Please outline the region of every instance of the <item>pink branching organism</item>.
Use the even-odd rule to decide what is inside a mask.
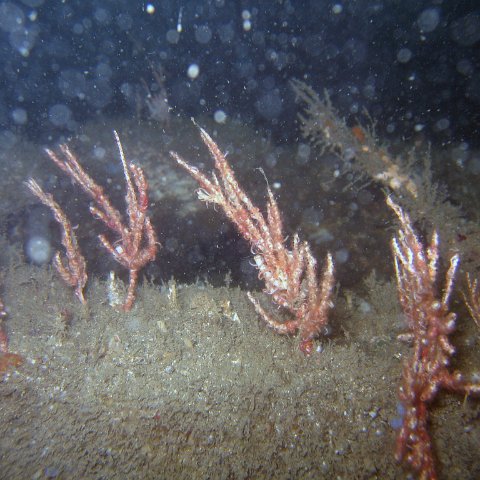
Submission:
[[[397,237],[392,239],[392,245],[400,303],[406,316],[409,329],[408,334],[401,336],[413,343],[413,355],[404,363],[402,384],[399,390],[400,408],[402,414],[401,425],[397,436],[396,459],[408,463],[421,480],[437,479],[431,440],[428,430],[428,404],[431,403],[441,388],[466,394],[480,394],[480,385],[465,382],[460,372],[449,370],[450,357],[454,354],[455,350],[448,337],[455,328],[456,315],[449,310],[449,301],[453,287],[455,273],[459,262],[458,254],[452,257],[447,271],[443,294],[437,290],[439,253],[439,238],[435,232],[429,245],[426,249],[413,229],[409,216],[389,197],[386,202],[399,218],[400,226]]]
[[[5,331],[4,320],[7,315],[4,305],[0,298],[0,381],[1,381],[5,372],[11,367],[15,367],[21,365],[24,361],[23,357],[17,354],[9,352],[8,342],[8,338],[6,330]]]
[[[65,259],[62,259],[60,252],[56,252],[53,262],[56,269],[63,280],[70,286],[74,288],[75,294],[84,305],[85,301],[83,290],[87,281],[87,273],[85,260],[80,250],[72,225],[59,205],[50,193],[45,193],[34,179],[30,179],[25,183],[32,193],[46,206],[51,210],[62,231],[62,243],[65,249],[66,255]]]
[[[1,298],[0,299],[0,354],[3,354],[8,352],[8,340],[7,335],[4,328],[4,324],[3,320],[6,318],[7,314],[5,310],[5,308]]]
[[[258,313],[272,329],[282,334],[293,334],[299,331],[300,349],[308,355],[313,349],[313,341],[327,326],[329,310],[332,306],[331,298],[334,285],[334,267],[331,255],[327,253],[326,264],[319,286],[316,271],[316,261],[307,242],[301,242],[297,234],[294,235],[291,249],[286,248],[280,211],[269,187],[266,218],[252,202],[236,181],[233,171],[219,148],[206,131],[200,128],[201,136],[214,160],[219,177],[213,172],[210,178],[186,162],[175,152],[170,152],[174,159],[195,178],[201,187],[197,192],[199,199],[207,203],[212,203],[220,206],[227,216],[235,225],[241,235],[249,242],[254,253],[254,262],[259,272],[259,276],[265,283],[265,293],[271,295],[273,302],[289,311],[294,318],[283,322],[275,320],[265,310],[249,291],[248,296]]]
[[[97,184],[85,171],[67,145],[61,145],[60,149],[63,155],[62,159],[49,149],[45,150],[55,164],[80,185],[84,192],[90,196],[94,203],[90,208],[92,215],[100,220],[119,237],[113,242],[109,241],[104,234],[98,236],[105,249],[112,254],[116,261],[129,270],[129,284],[126,299],[122,307],[126,311],[131,309],[134,302],[139,269],[155,259],[158,245],[156,235],[147,214],[148,202],[148,185],[144,173],[140,167],[126,160],[118,134],[114,131],[115,138],[119,151],[123,167],[127,190],[126,197],[128,224],[124,224],[120,212],[112,206],[102,187]]]
[[[480,329],[480,287],[477,279],[473,279],[468,273],[466,277],[467,282],[468,292],[468,297],[464,292],[465,303],[470,313],[472,318]]]

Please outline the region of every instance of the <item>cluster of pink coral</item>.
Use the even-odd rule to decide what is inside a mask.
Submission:
[[[397,439],[396,459],[407,463],[422,479],[437,479],[428,424],[428,406],[441,388],[471,394],[480,394],[480,385],[466,382],[460,373],[449,369],[450,358],[456,351],[448,339],[455,327],[455,314],[450,311],[449,303],[459,259],[458,254],[451,257],[443,292],[437,291],[439,252],[439,239],[435,232],[429,245],[425,247],[414,230],[408,215],[389,197],[386,202],[399,219],[400,227],[392,245],[400,303],[407,318],[409,331],[401,337],[413,343],[413,354],[404,362],[402,382],[399,393],[402,417]],[[198,199],[218,205],[244,238],[250,243],[259,277],[265,284],[264,292],[270,296],[274,304],[288,312],[290,318],[283,320],[275,318],[261,304],[258,298],[248,291],[248,297],[268,326],[282,334],[299,334],[301,352],[311,354],[314,340],[326,329],[335,280],[332,256],[327,253],[322,275],[317,275],[317,263],[308,244],[295,234],[290,245],[286,244],[281,215],[272,191],[267,187],[268,201],[265,215],[255,206],[236,180],[235,175],[222,152],[207,132],[200,128],[201,136],[215,162],[216,172],[207,176],[181,158],[177,153],[171,152],[172,157],[199,183]],[[123,308],[130,311],[134,302],[139,270],[155,258],[158,246],[155,233],[148,216],[148,186],[142,168],[127,162],[118,136],[115,132],[126,181],[127,223],[123,221],[121,213],[113,207],[104,191],[85,171],[67,146],[61,146],[62,158],[52,151],[46,150],[52,161],[80,186],[93,201],[90,211],[116,235],[112,242],[104,235],[99,236],[100,242],[113,257],[129,271],[129,286]],[[86,265],[69,220],[50,194],[44,192],[35,180],[30,179],[26,184],[40,201],[49,207],[62,228],[62,243],[66,252],[65,259],[57,252],[54,263],[62,278],[73,288],[80,301],[85,302],[83,292],[87,279]],[[5,331],[0,323],[0,374],[10,364],[20,363],[20,357],[9,353]],[[480,304],[477,282],[469,279],[470,298],[466,303],[476,321]],[[6,315],[0,301],[0,318]]]

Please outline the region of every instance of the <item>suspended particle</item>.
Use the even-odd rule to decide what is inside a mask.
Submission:
[[[334,4],[332,7],[332,13],[334,14],[338,14],[342,13],[343,9],[343,6],[340,4]]]
[[[251,19],[251,15],[250,11],[246,10],[243,10],[242,13],[243,27],[244,31],[250,31],[252,26]]]
[[[199,74],[199,66],[196,64],[191,64],[188,68],[187,73],[188,77],[193,80],[197,78]]]
[[[216,110],[214,114],[214,119],[216,123],[223,124],[225,123],[227,118],[227,114],[222,110]]]
[[[181,33],[183,29],[182,25],[182,21],[183,7],[181,7],[179,11],[179,13],[177,23],[177,33]]]

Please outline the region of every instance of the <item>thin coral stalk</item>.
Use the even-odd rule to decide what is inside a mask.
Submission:
[[[274,303],[290,312],[293,318],[284,322],[273,319],[249,292],[248,296],[259,315],[266,321],[268,325],[279,333],[288,334],[299,332],[301,350],[305,353],[311,353],[313,346],[313,340],[326,328],[328,321],[328,312],[332,305],[331,300],[334,283],[334,267],[331,255],[327,254],[326,266],[319,287],[316,271],[316,263],[307,242],[301,242],[298,235],[294,235],[291,249],[287,248],[279,209],[271,189],[267,187],[268,198],[266,219],[237,182],[233,171],[219,148],[206,131],[200,128],[201,136],[215,162],[217,172],[208,177],[182,159],[177,153],[170,152],[177,163],[193,176],[201,187],[197,192],[199,200],[219,205],[227,216],[234,224],[239,232],[250,244],[254,254],[253,258],[261,279],[265,282],[265,292],[271,296]]]
[[[467,274],[468,296],[464,292],[465,303],[469,311],[471,316],[475,322],[480,329],[480,289],[477,278],[472,280],[470,274]]]
[[[323,98],[304,82],[295,79],[290,82],[298,101],[304,104],[304,113],[298,115],[303,135],[311,140],[313,144],[319,148],[322,155],[327,151],[331,151],[337,154],[344,162],[345,171],[354,170],[362,175],[366,174],[386,187],[398,193],[406,193],[414,198],[418,198],[418,180],[400,163],[392,157],[386,149],[378,146],[373,121],[366,129],[360,125],[349,127],[334,109],[329,94],[325,90]],[[355,156],[355,162],[347,161],[353,155]]]
[[[104,235],[98,235],[102,245],[112,254],[116,261],[129,270],[129,284],[126,298],[122,308],[127,311],[131,309],[134,302],[139,270],[155,258],[158,247],[156,235],[147,214],[148,202],[148,185],[142,169],[126,160],[118,134],[114,131],[116,141],[123,167],[127,190],[126,199],[128,223],[124,224],[121,214],[110,202],[102,187],[95,182],[85,171],[67,145],[59,146],[64,158],[59,157],[52,151],[47,149],[47,153],[53,162],[79,184],[86,194],[90,196],[94,203],[90,208],[92,215],[99,219],[119,237],[113,243]]]
[[[4,324],[3,320],[5,319],[7,315],[5,309],[2,299],[0,297],[0,354],[2,353],[6,353],[8,350],[8,341],[7,336],[4,329]]]
[[[63,260],[59,251],[56,252],[53,262],[56,269],[63,280],[70,286],[74,288],[75,294],[82,304],[86,303],[83,292],[87,279],[86,262],[80,250],[74,231],[73,227],[58,203],[54,199],[52,195],[43,191],[37,182],[33,179],[30,179],[25,183],[32,193],[46,206],[52,211],[55,219],[61,227],[62,233],[62,243],[65,248],[66,256]]]
[[[402,416],[402,424],[397,436],[396,457],[398,461],[404,461],[417,473],[420,479],[437,479],[431,439],[428,428],[428,406],[441,388],[468,394],[480,394],[480,385],[465,382],[460,372],[449,370],[450,357],[456,352],[448,337],[455,328],[456,315],[449,310],[449,301],[453,287],[455,274],[459,261],[459,255],[452,256],[446,275],[443,293],[437,290],[439,254],[439,238],[435,232],[429,245],[426,249],[412,227],[409,216],[389,196],[387,203],[401,221],[397,237],[392,239],[392,246],[398,287],[399,299],[407,319],[409,330],[408,338],[413,342],[413,354],[403,365],[403,378],[399,393]]]
[[[17,354],[9,352],[7,331],[6,331],[3,320],[7,315],[2,301],[0,298],[0,380],[2,379],[3,375],[9,368],[18,366],[22,364],[24,360],[23,357]]]

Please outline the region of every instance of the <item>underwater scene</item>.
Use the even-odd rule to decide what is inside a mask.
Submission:
[[[478,1],[320,0],[0,0],[0,480],[25,479],[479,479],[480,473],[480,8]]]

